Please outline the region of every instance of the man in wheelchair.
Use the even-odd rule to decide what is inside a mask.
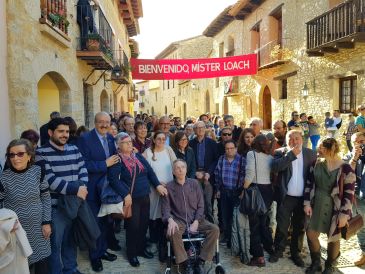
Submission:
[[[211,261],[214,255],[217,241],[219,234],[219,227],[213,224],[204,219],[204,199],[201,187],[195,179],[186,178],[187,166],[184,160],[178,159],[173,162],[173,172],[175,179],[167,184],[168,195],[162,199],[162,218],[164,222],[168,223],[167,235],[171,241],[176,263],[184,266],[186,270],[185,273],[203,273],[205,261]],[[204,233],[206,237],[202,245],[201,251],[197,262],[194,266],[189,263],[188,257],[182,240],[182,236],[186,230],[190,238],[192,234],[199,233]]]

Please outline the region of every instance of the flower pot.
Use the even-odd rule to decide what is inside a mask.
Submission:
[[[89,51],[99,51],[100,49],[100,41],[98,40],[92,39],[88,39],[87,43],[87,47]]]

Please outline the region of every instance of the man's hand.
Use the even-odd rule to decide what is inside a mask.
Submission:
[[[51,225],[49,224],[44,224],[46,225],[42,225],[42,232],[43,236],[45,239],[49,239],[51,234]]]
[[[295,146],[290,150],[294,153],[295,157],[296,156],[300,154],[301,152],[301,147],[297,145]]]
[[[168,236],[172,236],[175,232],[176,231],[180,230],[179,229],[179,228],[176,222],[171,218],[169,218],[168,223],[168,227],[167,232]]]
[[[210,174],[209,173],[205,173],[204,176],[204,180],[207,181],[210,179]]]
[[[125,206],[129,206],[132,205],[132,198],[130,194],[128,194],[124,199],[124,204]]]
[[[362,150],[360,144],[355,144],[353,150],[353,157],[354,161],[357,161],[362,154]]]
[[[196,233],[198,231],[198,227],[199,223],[196,219],[189,227],[189,231],[192,233]]]
[[[304,210],[305,214],[306,215],[310,217],[312,216],[312,210],[311,206],[306,206],[308,205],[304,206]]]
[[[87,188],[86,186],[80,186],[77,193],[77,197],[81,198],[81,199],[85,200],[88,193]]]
[[[166,196],[168,194],[167,189],[162,185],[160,185],[156,187],[157,192],[162,196]]]
[[[107,167],[109,167],[119,162],[119,156],[117,155],[114,155],[110,156],[110,157],[106,159],[106,163]]]

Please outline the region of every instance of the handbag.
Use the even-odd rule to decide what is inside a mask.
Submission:
[[[263,199],[260,191],[257,185],[258,184],[251,184],[249,188],[243,190],[243,196],[240,202],[240,204],[239,209],[242,214],[249,215],[263,215],[267,213],[267,208]],[[252,153],[254,153],[255,161],[255,169],[256,183],[257,181],[257,176],[256,159],[255,152]]]
[[[132,203],[128,206],[125,205],[125,202],[123,205],[123,212],[117,216],[116,216],[113,218],[127,219],[132,217]],[[132,195],[134,188],[136,176],[137,171],[135,166],[133,173],[132,183],[131,186],[130,190],[128,194]]]
[[[362,215],[358,210],[356,198],[354,195],[353,200],[353,204],[355,205],[355,209],[356,215],[352,216],[348,222],[346,226],[341,228],[341,237],[346,240],[348,240],[353,236],[357,234],[359,230],[361,230],[364,225],[364,219]],[[339,181],[339,197],[342,201],[343,194],[344,180],[344,174],[341,174]],[[341,171],[342,173],[342,168]]]

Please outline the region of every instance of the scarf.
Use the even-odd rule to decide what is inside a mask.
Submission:
[[[132,178],[133,172],[133,170],[136,170],[136,166],[138,166],[139,170],[139,174],[140,173],[144,171],[144,167],[143,165],[138,159],[135,154],[135,153],[131,152],[130,156],[122,155],[124,154],[119,153],[119,156],[127,168]]]

